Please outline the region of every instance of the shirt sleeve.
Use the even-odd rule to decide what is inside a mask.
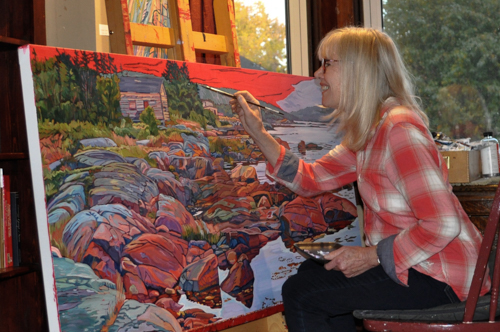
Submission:
[[[284,185],[294,192],[301,196],[308,197],[312,196],[341,187],[356,180],[356,154],[340,144],[324,156],[313,163],[307,163],[294,154],[290,151],[281,146],[280,156],[274,168],[268,164],[266,170],[266,175],[278,182]]]
[[[422,262],[439,252],[451,242],[461,232],[459,212],[455,207],[452,190],[445,176],[445,172],[442,168],[442,159],[431,137],[420,128],[408,123],[394,125],[388,136],[388,151],[386,161],[386,169],[389,179],[405,199],[418,222],[400,232],[394,239],[393,248],[395,271],[400,281],[407,284],[407,270],[413,266]]]

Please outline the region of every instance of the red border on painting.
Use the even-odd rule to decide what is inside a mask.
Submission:
[[[210,332],[221,331],[225,329],[237,326],[257,320],[263,318],[268,317],[274,314],[284,311],[284,307],[282,303],[278,305],[274,306],[252,312],[253,313],[246,314],[229,319],[225,319],[202,327],[196,328],[188,331],[192,332]]]

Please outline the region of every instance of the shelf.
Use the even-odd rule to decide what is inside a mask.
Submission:
[[[35,264],[30,264],[32,265],[25,265],[18,267],[12,267],[0,269],[0,281],[11,278],[38,271]]]
[[[38,235],[32,183],[30,168],[27,137],[25,120],[21,79],[18,57],[18,49],[28,44],[46,45],[45,6],[46,0],[22,0],[18,1],[0,1],[0,107],[0,168],[11,177],[11,183],[23,202],[23,207],[20,211],[21,233],[22,242],[21,253],[22,266],[0,269],[0,318],[1,324],[0,331],[19,331],[42,332],[49,331],[49,326],[44,292]]]
[[[0,44],[16,45],[16,47],[24,45],[29,44],[29,41],[19,39],[15,38],[8,37],[0,35]]]
[[[2,36],[0,34],[0,51],[10,51],[15,50],[21,46],[28,44],[29,44],[29,42],[24,40],[13,38]]]
[[[28,159],[28,154],[26,153],[0,153],[0,161],[5,160],[21,160]]]

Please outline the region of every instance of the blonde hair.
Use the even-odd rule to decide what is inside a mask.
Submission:
[[[394,97],[403,105],[416,112],[428,127],[428,118],[420,108],[411,79],[395,44],[388,35],[375,29],[349,27],[331,31],[321,41],[318,48],[318,58],[323,59],[340,59],[341,78],[339,106],[329,117],[333,122],[339,120],[338,131],[344,134],[343,142],[350,150],[357,151],[363,148],[369,139],[373,128],[380,122],[380,110],[383,102],[390,97]]]

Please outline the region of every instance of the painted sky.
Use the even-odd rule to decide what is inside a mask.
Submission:
[[[190,79],[193,83],[199,83],[218,88],[237,90],[247,90],[254,95],[257,99],[280,108],[288,112],[292,112],[312,105],[304,105],[303,101],[310,98],[311,94],[315,94],[318,100],[317,104],[321,103],[321,96],[319,86],[312,77],[306,77],[255,70],[187,62]],[[159,77],[161,76],[166,67],[166,61],[175,61],[149,58],[139,58],[134,56],[111,54],[114,62],[119,71],[130,71],[153,75]],[[83,52],[70,49],[56,48],[34,45],[37,59],[41,60],[56,56],[58,51],[74,56],[76,52]],[[254,80],[259,80],[260,84],[258,91],[252,86]],[[88,65],[92,68],[92,62]],[[182,61],[176,61],[182,64]]]

